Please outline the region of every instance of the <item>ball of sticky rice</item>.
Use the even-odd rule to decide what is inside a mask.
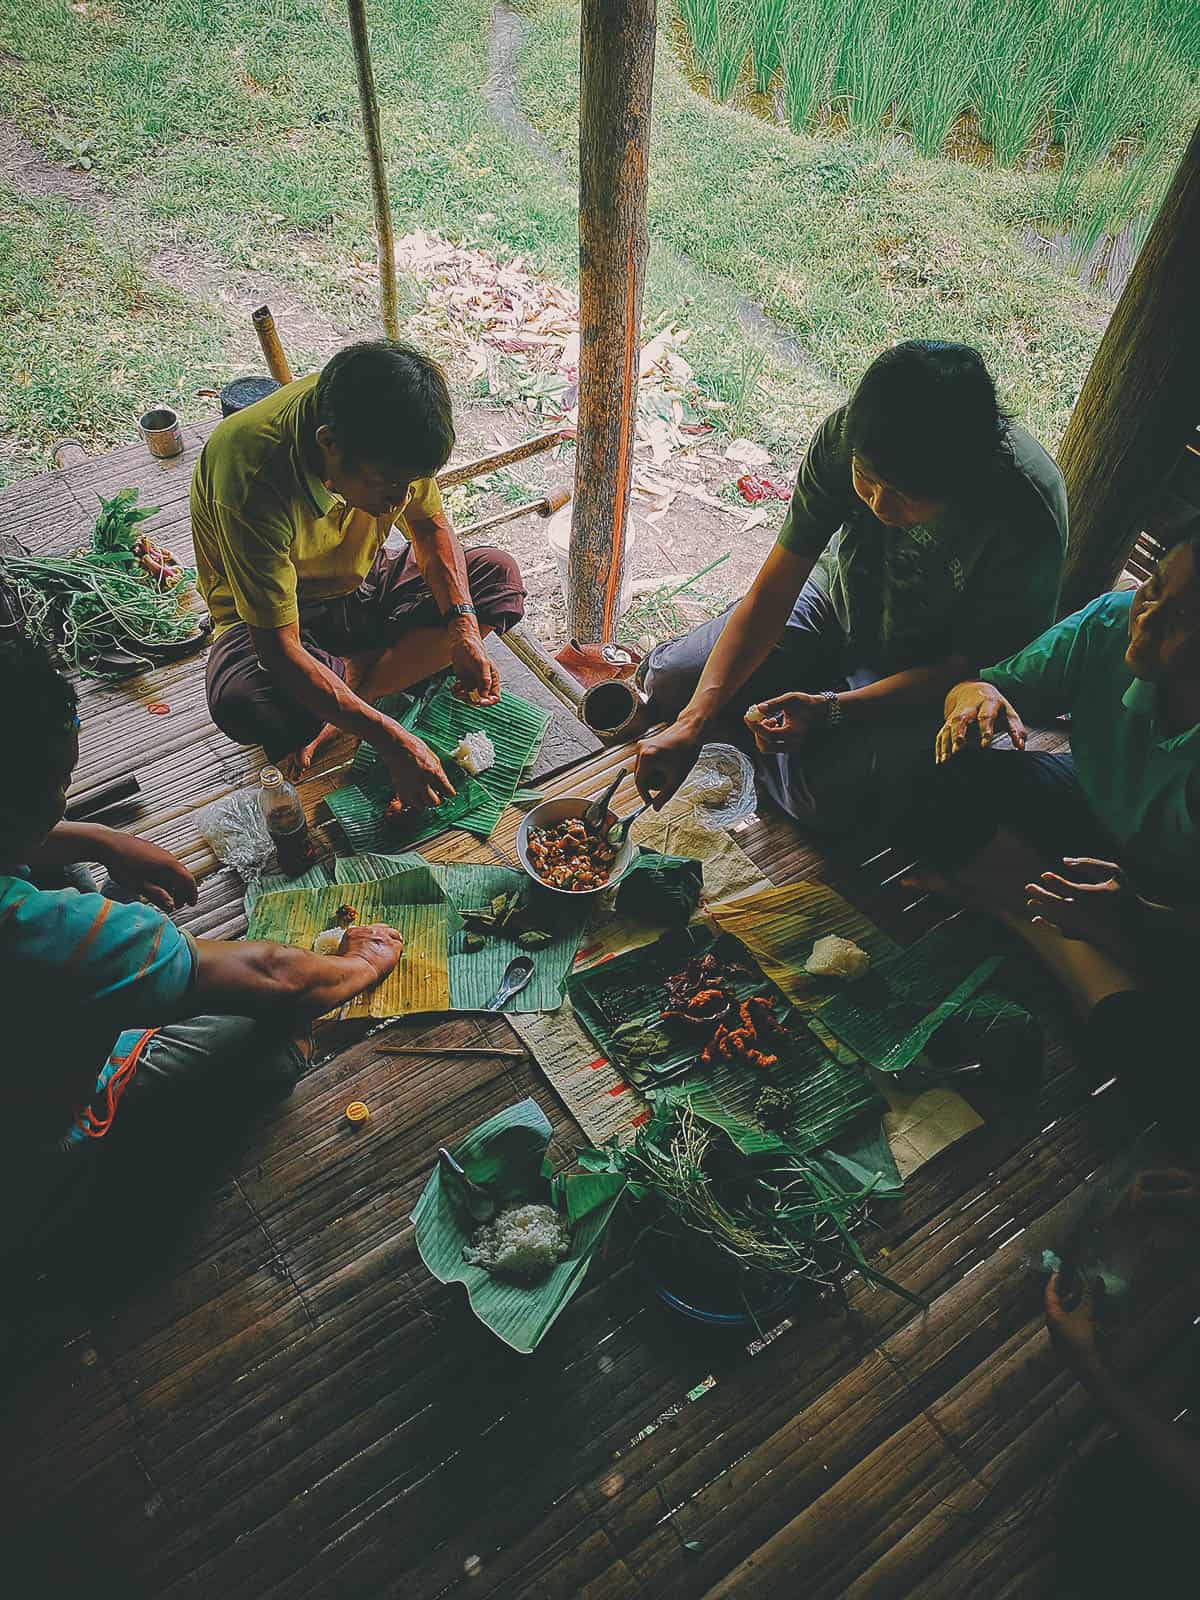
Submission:
[[[496,760],[494,747],[487,733],[481,730],[477,730],[464,735],[451,754],[454,761],[470,775],[475,776],[491,768]]]
[[[871,956],[851,941],[837,935],[828,935],[816,940],[806,963],[806,971],[813,976],[841,978],[851,980],[859,978],[867,972],[871,964]]]

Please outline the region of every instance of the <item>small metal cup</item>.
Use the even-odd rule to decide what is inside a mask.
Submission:
[[[155,457],[168,458],[182,454],[184,446],[177,413],[169,407],[161,406],[149,410],[140,417],[138,425],[150,453]]]

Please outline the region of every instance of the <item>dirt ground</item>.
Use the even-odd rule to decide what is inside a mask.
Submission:
[[[724,554],[728,558],[699,585],[700,601],[683,594],[669,603],[685,623],[710,615],[743,593],[773,543],[783,506],[773,513],[772,523],[744,528],[755,507],[738,504],[720,509],[694,496],[696,490],[719,499],[717,490],[744,469],[722,459],[720,444],[714,442],[651,469],[645,452],[651,477],[674,490],[674,499],[659,521],[648,522],[634,499],[629,521],[632,538],[630,565],[634,598],[626,633],[643,646],[669,636],[670,611],[662,607],[646,616],[647,604],[661,588],[683,583]],[[548,541],[546,520],[531,515],[480,537],[510,550],[520,561],[529,596],[527,622],[543,642],[556,648],[566,639],[566,617],[557,564]],[[458,406],[459,455],[482,454],[537,432],[514,410],[469,401]],[[566,445],[509,470],[513,477],[528,485],[528,499],[573,488],[575,452]],[[468,515],[451,503],[459,528],[503,508],[504,497],[493,490],[473,498]]]
[[[739,502],[712,503],[746,468],[724,458],[725,439],[714,434],[656,466],[645,447],[635,453],[635,482],[646,477],[666,487],[672,502],[658,517],[646,497],[634,494],[629,520],[634,606],[622,633],[644,647],[719,609],[742,593],[771,546],[783,507],[771,505],[766,522],[755,518],[756,508]],[[160,247],[150,262],[150,271],[187,298],[221,308],[231,329],[225,355],[234,370],[262,371],[262,358],[249,320],[252,309],[269,302],[285,344],[324,357],[352,339],[377,336],[381,329],[376,310],[364,294],[351,318],[340,324],[268,273],[230,270],[213,253],[189,244]],[[566,641],[566,617],[558,570],[541,517],[527,516],[481,537],[511,551],[520,561],[528,589],[527,625],[552,649]],[[110,201],[93,176],[49,160],[10,123],[0,119],[0,168],[13,188],[31,198],[61,198],[101,223]],[[457,459],[482,455],[548,430],[548,422],[523,410],[470,398],[464,332],[460,351],[451,328],[450,377],[456,393]],[[574,488],[574,451],[568,444],[510,469],[500,486],[455,493],[450,505],[460,529],[514,502]],[[685,582],[723,554],[728,558],[693,592],[656,606],[646,603],[656,592]],[[796,463],[776,462],[753,470],[789,478]],[[209,379],[197,374],[198,387]]]

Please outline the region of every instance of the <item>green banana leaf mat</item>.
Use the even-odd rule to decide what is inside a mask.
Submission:
[[[417,1248],[426,1267],[440,1282],[463,1284],[472,1312],[503,1341],[519,1353],[532,1353],[582,1283],[625,1185],[623,1175],[588,1172],[550,1179],[547,1155],[552,1126],[534,1101],[529,1098],[504,1110],[472,1130],[451,1152],[472,1180],[490,1189],[501,1206],[525,1202],[549,1203],[566,1216],[571,1229],[571,1252],[540,1284],[524,1287],[504,1282],[478,1266],[463,1262],[462,1253],[477,1225],[458,1202],[436,1166],[412,1212]]]
[[[880,963],[820,1008],[819,1019],[841,1041],[882,1072],[898,1073],[913,1062],[940,1027],[979,992],[1001,964],[1002,955],[995,953],[995,933],[980,919],[959,915],[929,932],[914,945]]]
[[[534,975],[528,987],[505,1006],[507,1012],[532,1012],[556,1010],[562,1002],[565,980],[573,964],[589,917],[590,905],[547,894],[537,896],[536,909],[527,920],[552,935],[550,943],[528,952],[504,934],[488,939],[482,951],[467,951],[464,940],[465,932],[457,916],[450,929],[448,950],[452,1009],[480,1010],[497,990],[506,967],[516,955],[528,954],[534,960]],[[513,892],[529,882],[525,875],[500,865],[432,865],[431,870],[457,913],[488,907],[495,896]],[[367,877],[390,876],[412,861],[429,866],[421,856],[361,854],[334,862],[335,880],[350,883]]]
[[[332,861],[332,878],[327,864],[320,864],[294,880],[275,873],[248,886],[245,899],[251,937],[283,937],[283,942],[304,945],[333,920],[319,920],[328,908],[327,891],[331,883],[347,887],[384,880],[393,885],[392,896],[402,892],[396,885],[405,880],[424,894],[431,879],[445,900],[444,928],[449,979],[448,998],[444,1010],[480,1010],[497,990],[507,964],[517,955],[529,954],[535,963],[531,983],[504,1008],[508,1012],[554,1011],[561,1005],[566,977],[573,964],[591,911],[590,904],[548,895],[539,897],[538,908],[530,920],[552,936],[549,943],[529,952],[504,934],[488,939],[482,951],[467,951],[460,911],[488,907],[495,896],[510,893],[528,883],[524,874],[498,865],[433,865],[415,851],[392,854],[368,852]],[[269,900],[273,902],[271,926],[283,929],[282,934],[257,931],[268,926],[257,910]],[[394,898],[381,917],[361,919],[393,922]],[[348,892],[332,903],[356,903]]]
[[[496,765],[474,778],[456,773],[451,779],[460,793],[406,825],[386,820],[385,814],[393,789],[380,757],[368,744],[361,744],[350,769],[351,781],[327,796],[326,802],[352,846],[361,852],[416,845],[453,825],[488,839],[520,787],[522,775],[536,756],[550,719],[549,713],[504,690],[495,706],[463,704],[452,692],[449,678],[439,681],[416,702],[408,696],[390,697],[380,702],[404,726],[424,739],[444,761],[466,733],[479,730],[486,732],[496,750]]]
[[[715,936],[698,924],[568,978],[567,989],[576,1014],[610,1060],[657,1109],[686,1098],[697,1115],[723,1128],[745,1154],[788,1148],[802,1154],[821,1147],[870,1112],[882,1110],[883,1102],[856,1061],[835,1061],[806,1027],[802,1016],[758,969],[745,946],[728,934]],[[705,1069],[694,1068],[697,1041],[682,1037],[649,1064],[632,1056],[615,1031],[624,1024],[639,1020],[656,1027],[663,1003],[663,981],[694,957],[711,951],[727,966],[740,966],[746,974],[731,977],[731,985],[739,999],[766,993],[775,999],[775,1014],[791,1033],[772,1047],[781,1059],[768,1070],[721,1063]],[[781,1134],[765,1131],[754,1122],[753,1111],[760,1090],[770,1084],[796,1095],[795,1117]]]
[[[370,882],[328,884],[322,888],[296,888],[258,895],[249,918],[248,936],[310,949],[317,934],[334,923],[338,907],[344,903],[354,907],[361,923],[378,922],[397,928],[405,938],[404,956],[392,973],[375,988],[351,1002],[341,1011],[343,1016],[384,1018],[449,1009],[451,1000],[448,953],[450,930],[459,920],[427,864]]]

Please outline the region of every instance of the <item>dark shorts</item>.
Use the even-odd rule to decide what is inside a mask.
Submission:
[[[1008,749],[967,750],[940,767],[932,767],[917,786],[913,806],[900,831],[905,844],[947,871],[963,865],[980,852],[1002,827],[1015,834],[1051,863],[1070,855],[1117,861],[1118,846],[1096,818],[1084,798],[1070,754]]]
[[[346,596],[302,606],[299,623],[301,640],[309,654],[344,679],[347,656],[377,654],[414,629],[441,626],[440,612],[408,546],[399,554],[381,553],[360,588]],[[320,730],[320,722],[302,707],[281,697],[270,674],[260,664],[248,627],[240,622],[218,636],[208,655],[206,686],[210,715],[219,729],[240,744],[260,744],[274,761],[308,743]],[[478,545],[464,552],[470,591],[481,627],[501,634],[523,617],[525,593],[516,559],[498,548]]]
[[[803,586],[784,630],[769,656],[733,698],[728,709],[728,720],[739,723],[748,706],[791,690],[848,689],[846,638],[828,597],[810,581]],[[734,607],[730,607],[719,616],[698,625],[685,635],[657,646],[649,655],[644,672],[644,686],[661,715],[675,716],[688,702]]]
[[[760,787],[780,809],[810,830],[836,836],[877,826],[906,802],[916,773],[928,766],[940,717],[929,711],[898,712],[869,726],[815,731],[792,755],[759,753],[741,719],[750,705],[789,691],[843,691],[864,686],[885,675],[852,651],[828,596],[810,580],[802,587],[783,632],[768,657],[729,702],[715,736],[736,744],[753,758]],[[728,612],[657,648],[648,656],[643,682],[660,716],[674,717],[688,702],[729,616]]]
[[[104,1215],[107,1190],[128,1167],[137,1175],[147,1163],[180,1168],[203,1135],[205,1117],[218,1126],[269,1095],[289,1093],[306,1063],[293,1038],[294,1027],[234,1016],[201,1015],[159,1028],[141,1053],[137,1070],[120,1101],[111,1131],[102,1138],[17,1152],[0,1176],[0,1262],[19,1252],[31,1254],[58,1243],[94,1244],[96,1217]]]

